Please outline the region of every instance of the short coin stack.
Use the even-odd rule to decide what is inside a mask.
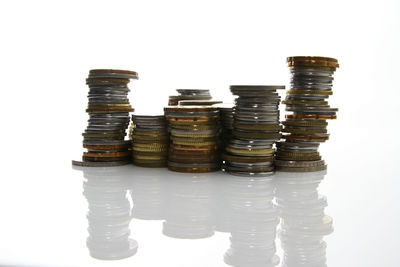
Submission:
[[[286,93],[286,98],[282,103],[286,104],[286,111],[292,112],[292,114],[287,114],[286,119],[283,123],[284,127],[283,132],[285,141],[281,142],[277,144],[278,148],[275,163],[278,170],[290,172],[305,172],[325,170],[326,166],[318,151],[319,144],[329,139],[327,131],[327,119],[336,119],[337,108],[331,108],[327,101],[329,95],[332,95],[332,89],[333,75],[336,69],[339,65],[337,59],[322,57],[290,57],[287,59],[291,72],[291,88]]]
[[[73,161],[73,165],[88,166],[113,166],[126,164],[130,162],[131,155],[130,146],[130,141],[125,141],[126,130],[129,124],[129,112],[133,111],[127,96],[129,91],[127,85],[131,79],[138,79],[137,73],[132,71],[107,69],[96,69],[90,71],[86,82],[89,87],[89,93],[88,97],[89,101],[87,111],[89,114],[88,126],[84,133],[83,147],[87,149],[83,154],[82,162],[78,161]]]
[[[168,135],[165,117],[163,115],[155,116],[149,116],[145,115],[141,116],[137,115],[132,115],[133,128],[131,133],[133,157],[133,163],[138,166],[145,167],[167,167],[168,140]]]
[[[281,138],[280,132],[281,128],[279,121],[279,108],[280,98],[276,90],[286,88],[282,85],[276,86],[258,86],[243,85],[239,86],[231,86],[230,88],[232,93],[238,96],[235,101],[233,138],[225,148],[225,153],[222,154],[225,171],[235,175],[248,176],[267,176],[273,174],[274,168],[273,164],[274,152],[273,144]]]
[[[168,169],[179,172],[207,172],[219,170],[219,136],[220,132],[219,119],[219,114],[216,107],[208,106],[172,106],[164,108],[165,114],[169,124],[170,140],[168,159]]]
[[[178,105],[179,101],[184,100],[211,100],[212,98],[208,89],[177,89],[176,91],[180,94],[177,96],[169,96],[169,100],[168,105],[170,106],[174,106]]]

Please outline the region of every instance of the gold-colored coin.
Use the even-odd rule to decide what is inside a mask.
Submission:
[[[178,137],[195,138],[208,138],[217,137],[220,135],[217,133],[184,133],[173,132],[175,133],[171,133],[171,136]]]
[[[275,152],[276,151],[272,148],[268,149],[250,149],[252,148],[243,149],[233,148],[228,146],[228,147],[225,148],[227,152],[229,152],[233,154],[239,154],[256,155],[260,155],[271,154]]]
[[[127,152],[107,152],[103,153],[95,152],[97,153],[89,152],[85,152],[82,154],[86,157],[98,157],[96,158],[105,157],[121,157],[130,156],[131,152],[129,151],[125,151]]]
[[[218,143],[216,140],[212,141],[206,141],[198,140],[200,141],[189,139],[185,140],[184,138],[180,138],[178,139],[172,138],[171,140],[173,144],[177,145],[181,145],[196,146],[196,145],[200,146],[204,146],[217,145]]]
[[[132,149],[134,150],[132,151],[150,152],[163,152],[168,150],[168,148],[156,147],[145,147],[147,148],[139,147],[135,147],[135,145]]]
[[[146,144],[140,143],[133,143],[133,147],[144,148],[168,148],[168,144],[162,143],[144,143]]]
[[[195,146],[177,145],[171,144],[170,147],[170,149],[178,150],[195,151],[204,151],[217,150],[218,148],[218,146],[216,145],[211,145],[201,146],[197,145]]]
[[[155,156],[151,155],[134,155],[135,159],[142,160],[164,160],[167,158],[163,156],[153,155]]]

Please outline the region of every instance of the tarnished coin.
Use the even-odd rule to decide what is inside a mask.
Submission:
[[[290,167],[276,166],[276,170],[278,171],[287,172],[313,172],[325,170],[327,169],[327,165],[321,165],[321,166],[303,167]]]
[[[138,79],[138,75],[136,72],[132,71],[125,70],[109,69],[93,69],[89,71],[89,78],[98,78],[96,77],[107,78],[134,79]]]
[[[120,161],[104,162],[100,162],[82,161],[78,161],[72,160],[72,165],[84,167],[109,167],[120,166],[130,164],[130,161]]]
[[[324,160],[310,161],[295,161],[279,160],[275,160],[275,166],[286,167],[298,168],[302,168],[315,167],[325,165],[325,164]]]

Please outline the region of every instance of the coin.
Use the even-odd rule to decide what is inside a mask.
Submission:
[[[109,167],[120,166],[130,164],[130,162],[128,161],[121,161],[103,162],[98,162],[82,161],[78,161],[72,160],[72,165],[84,167]]]

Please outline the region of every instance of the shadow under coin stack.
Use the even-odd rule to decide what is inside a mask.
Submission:
[[[178,105],[179,101],[184,100],[211,100],[212,98],[208,89],[177,89],[176,91],[180,94],[177,96],[169,96],[169,100],[168,105],[170,106],[174,106]]]
[[[275,164],[278,170],[289,172],[308,172],[325,170],[327,166],[318,152],[319,144],[328,140],[329,136],[327,132],[327,119],[336,119],[336,113],[339,109],[330,107],[327,100],[332,91],[333,74],[339,65],[337,59],[322,57],[287,57],[289,67],[291,71],[291,89],[286,92],[286,98],[282,103],[286,104],[286,111],[292,112],[292,114],[287,114],[286,119],[283,123],[284,127],[283,132],[285,141],[278,143]]]
[[[132,71],[105,69],[90,70],[86,83],[89,87],[89,93],[88,97],[89,101],[87,111],[89,114],[88,126],[84,133],[83,147],[88,151],[83,153],[82,162],[77,161],[73,161],[73,165],[86,166],[114,166],[128,164],[131,158],[130,141],[124,140],[129,122],[129,112],[133,111],[128,98],[129,89],[127,85],[131,79],[138,79],[137,73]]]
[[[175,107],[168,107],[164,108],[165,114],[168,121],[170,136],[170,142],[168,158],[168,168],[173,171],[182,172],[208,172],[220,170],[218,147],[220,130],[219,121],[219,114],[216,107],[206,106],[177,106]]]
[[[276,90],[286,88],[282,85],[276,86],[258,86],[242,85],[240,86],[231,86],[231,92],[239,97],[235,99],[234,116],[234,122],[233,137],[229,143],[225,148],[225,153],[222,154],[225,170],[231,174],[243,176],[267,176],[273,174],[274,168],[273,162],[274,156],[274,151],[273,144],[281,138],[280,132],[281,128],[279,121],[279,108],[280,98]]]
[[[163,115],[157,116],[146,116],[132,115],[133,128],[131,138],[133,143],[132,147],[133,163],[138,166],[145,167],[167,167],[168,142],[168,135],[165,118]]]

